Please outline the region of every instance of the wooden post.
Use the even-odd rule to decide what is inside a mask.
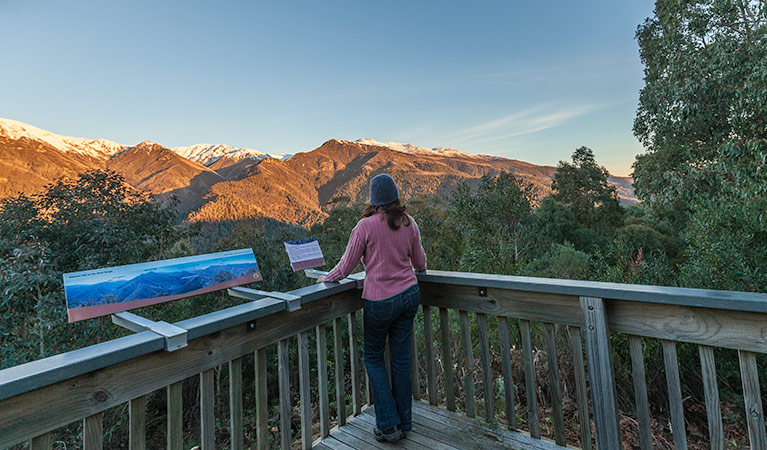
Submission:
[[[681,391],[681,386],[677,359],[676,342],[668,340],[661,340],[662,344],[664,365],[667,383],[669,403],[669,410],[671,417],[672,429],[675,449],[683,450],[687,449],[686,426],[685,428],[683,401]]]
[[[356,311],[352,311],[348,316],[348,322],[350,346],[350,362],[353,408],[353,416],[360,415],[362,405],[360,375],[359,349],[358,340],[359,335],[357,326]]]
[[[615,450],[622,449],[617,408],[614,379],[611,359],[605,302],[600,298],[590,297],[579,297],[584,321],[586,349],[588,357],[589,375],[593,406],[597,447],[601,450]]]
[[[289,354],[289,343],[288,339],[284,339],[278,342],[278,378],[280,405],[280,446],[281,450],[290,450],[292,441],[291,418],[290,383]]]
[[[632,362],[632,374],[636,407],[640,438],[640,448],[643,450],[652,450],[652,441],[651,420],[647,392],[642,342],[640,336],[629,335],[630,350],[630,354]]]
[[[83,428],[83,450],[101,450],[103,447],[103,412],[99,412],[84,419]]]
[[[52,445],[52,433],[48,432],[36,437],[31,439],[30,446],[30,450],[50,450]]]
[[[436,370],[434,361],[432,319],[431,308],[427,305],[423,305],[424,336],[425,346],[425,354],[427,377],[427,390],[429,402],[432,405],[437,405],[438,399],[436,376]]]
[[[514,389],[513,385],[510,346],[507,317],[502,316],[498,316],[498,324],[501,352],[504,391],[505,407],[505,412],[509,429],[513,430],[516,429],[516,418],[514,400]]]
[[[744,394],[744,404],[746,412],[750,445],[752,449],[763,449],[767,448],[767,437],[765,434],[765,424],[758,375],[758,371],[754,352],[740,350],[738,351],[742,383]]]
[[[269,447],[268,414],[267,368],[266,361],[266,348],[260,348],[254,352],[255,384],[256,420],[256,438],[257,442],[256,447],[259,450],[265,450]]]
[[[448,309],[440,307],[439,310],[440,324],[441,346],[443,360],[445,385],[446,404],[448,411],[455,411],[455,401],[453,375],[452,347],[450,338]]]
[[[483,371],[483,384],[484,390],[485,412],[486,420],[492,422],[495,416],[494,408],[493,379],[490,362],[490,357],[489,340],[486,314],[482,313],[476,313],[480,343],[480,354]]]
[[[525,376],[525,384],[528,413],[529,430],[530,436],[536,439],[540,439],[540,422],[538,412],[536,390],[537,392],[534,362],[532,354],[532,348],[530,326],[529,320],[519,320],[520,334],[520,340],[522,345],[523,357],[523,365]]]
[[[555,328],[553,323],[546,322],[544,325],[545,335],[548,357],[548,374],[550,379],[551,397],[553,411],[555,430],[555,440],[557,445],[566,446],[565,427],[562,406],[562,397],[560,387],[560,382],[558,360],[558,354],[555,339]]]
[[[327,365],[327,336],[325,324],[320,324],[316,329],[317,362],[319,405],[320,429],[321,439],[326,437],[330,434],[329,405],[328,380]]]
[[[168,385],[167,390],[167,450],[183,450],[183,398],[182,394],[183,385],[183,381],[179,381]]]
[[[242,358],[237,358],[229,362],[229,376],[230,424],[230,440],[231,450],[239,450],[243,449],[243,418],[242,395]]]
[[[309,331],[302,331],[297,335],[298,349],[299,371],[300,418],[301,422],[301,427],[302,449],[306,450],[312,448],[312,419],[310,389],[309,341]]]
[[[463,380],[464,388],[465,410],[467,416],[474,419],[476,410],[474,396],[474,383],[473,378],[474,366],[473,347],[471,339],[469,320],[467,311],[460,310],[459,314],[461,337],[464,353],[466,374]]]
[[[334,319],[333,325],[334,341],[334,363],[335,373],[337,421],[339,426],[346,424],[346,413],[345,378],[344,374],[345,370],[343,356],[343,343],[341,331],[341,317]]]
[[[129,450],[146,450],[146,409],[145,405],[146,401],[146,396],[142,396],[132,399],[129,403]]]
[[[215,422],[214,405],[215,401],[214,396],[214,369],[209,369],[204,371],[200,375],[200,397],[201,431],[201,450],[215,450]]]
[[[592,450],[590,419],[585,370],[583,355],[582,343],[581,328],[576,326],[568,326],[568,333],[570,337],[570,344],[573,360],[578,407],[578,412],[580,427],[580,448],[583,450]]]
[[[714,347],[699,345],[699,352],[702,377],[704,388],[705,399],[710,441],[710,448],[713,450],[724,450],[724,439],[721,408],[719,402],[719,396],[714,354]]]

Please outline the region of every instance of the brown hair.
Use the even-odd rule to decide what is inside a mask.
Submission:
[[[393,202],[381,206],[367,205],[364,210],[360,218],[365,218],[373,216],[381,212],[385,214],[389,228],[393,230],[398,230],[401,225],[410,226],[410,220],[406,212],[406,207],[400,204],[399,198]]]

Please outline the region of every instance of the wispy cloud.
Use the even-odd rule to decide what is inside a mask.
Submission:
[[[478,144],[508,139],[538,132],[558,126],[568,121],[601,108],[597,105],[584,105],[563,107],[543,104],[471,126],[460,129],[448,136],[451,141],[466,144]]]

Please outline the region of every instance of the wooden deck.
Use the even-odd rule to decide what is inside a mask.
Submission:
[[[395,443],[378,443],[373,436],[373,428],[375,424],[374,407],[368,407],[359,415],[349,420],[345,425],[333,429],[329,437],[315,444],[313,448],[325,450],[389,450],[397,448],[416,450],[467,450],[471,449],[504,450],[512,449],[539,450],[564,450],[565,448],[546,441],[531,438],[525,434],[499,429],[493,429],[463,415],[430,405],[416,400],[413,405],[413,430],[407,434],[406,438]]]

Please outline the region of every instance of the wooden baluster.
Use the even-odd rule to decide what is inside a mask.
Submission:
[[[687,449],[686,431],[684,420],[684,413],[682,401],[681,387],[678,368],[676,345],[675,341],[662,340],[663,355],[669,399],[669,405],[675,449]]]
[[[425,354],[427,375],[427,391],[430,405],[437,405],[438,401],[436,378],[436,371],[434,361],[433,342],[433,338],[431,310],[428,305],[423,305],[424,325]]]
[[[336,404],[338,425],[341,426],[346,423],[346,407],[344,366],[341,327],[341,317],[334,319],[333,323],[334,341],[334,357],[335,373],[336,395]]]
[[[141,396],[133,399],[129,402],[129,450],[146,450],[146,396]]]
[[[750,445],[752,449],[767,449],[767,437],[765,434],[765,424],[758,375],[758,371],[754,352],[739,350],[738,352],[742,383],[744,394],[744,403],[748,427]]]
[[[90,416],[83,419],[83,450],[101,450],[103,447],[103,412],[98,413]]]
[[[327,437],[330,433],[329,404],[328,382],[327,363],[327,337],[325,324],[320,324],[316,329],[317,362],[319,405],[320,427],[321,438]]]
[[[215,450],[215,425],[214,402],[214,369],[209,369],[200,373],[200,397],[201,431],[201,450]]]
[[[630,349],[630,353],[632,364],[632,374],[636,407],[640,438],[640,447],[644,450],[652,450],[652,434],[650,422],[650,414],[647,394],[646,379],[644,363],[642,342],[640,337],[632,335],[629,336]]]
[[[288,339],[279,340],[278,347],[278,378],[280,403],[280,448],[283,450],[290,450],[292,442],[291,417],[290,380],[289,355],[289,343]]]
[[[441,347],[444,368],[446,404],[448,411],[455,411],[455,400],[453,376],[453,371],[452,348],[450,337],[448,308],[439,307]]]
[[[474,395],[474,386],[473,373],[475,367],[473,353],[473,348],[468,315],[467,311],[459,310],[459,319],[465,362],[465,367],[466,373],[463,379],[464,390],[465,408],[466,415],[471,418],[475,417],[476,411]]]
[[[544,323],[544,331],[548,357],[548,374],[550,379],[551,397],[553,411],[555,430],[555,441],[557,445],[566,446],[565,429],[562,407],[562,398],[561,394],[558,361],[558,354],[555,339],[555,326],[551,323]]]
[[[312,449],[312,417],[310,391],[310,376],[309,353],[309,331],[303,331],[298,333],[297,338],[298,344],[299,378],[300,412],[302,449]]]
[[[523,366],[525,374],[525,386],[528,412],[529,432],[532,438],[540,439],[540,422],[538,414],[537,401],[537,385],[535,375],[534,361],[533,360],[530,327],[530,322],[527,320],[520,320],[520,340],[522,345],[523,357]]]
[[[353,406],[353,415],[358,415],[361,411],[362,401],[361,396],[360,373],[359,348],[358,341],[359,337],[356,316],[356,310],[348,314],[348,320],[350,347],[352,392]]]
[[[580,448],[583,450],[592,450],[589,411],[585,371],[580,327],[574,326],[568,326],[568,332],[570,339],[571,352],[573,356],[573,361],[578,407],[578,412],[580,427]]]
[[[183,450],[183,380],[170,384],[167,388],[167,450]]]
[[[266,351],[265,347],[255,351],[254,356],[255,380],[256,423],[256,437],[258,450],[266,450],[269,446],[269,440],[270,434],[268,428],[268,401],[267,378]]]
[[[237,358],[229,362],[229,392],[230,414],[230,446],[232,450],[239,450],[243,449],[243,418],[242,395],[242,358]]]
[[[30,450],[50,450],[52,446],[52,433],[48,432],[36,437],[31,439],[30,446]]]
[[[592,395],[592,402],[594,411],[595,431],[598,449],[620,449],[621,445],[619,421],[617,411],[617,404],[609,341],[609,335],[605,305],[601,298],[591,297],[580,297],[580,304],[584,322],[586,349],[588,357],[590,386]]]
[[[483,313],[477,313],[477,320],[480,342],[481,360],[483,371],[483,384],[484,390],[485,412],[486,420],[493,421],[495,416],[494,409],[493,380],[490,362],[489,335],[488,337],[487,316]]]
[[[701,345],[698,348],[700,357],[702,378],[704,389],[706,408],[710,440],[710,448],[713,450],[724,450],[724,442],[722,418],[719,400],[718,387],[713,347]]]
[[[514,388],[512,376],[511,356],[511,352],[509,335],[507,318],[499,315],[498,320],[498,326],[500,342],[502,363],[502,368],[504,388],[505,408],[505,412],[509,429],[513,430],[517,427],[514,400]]]
[[[416,400],[420,400],[420,392],[419,369],[419,361],[416,342],[416,333],[414,328],[411,333],[410,342],[410,353],[411,375],[411,381],[413,398]]]

